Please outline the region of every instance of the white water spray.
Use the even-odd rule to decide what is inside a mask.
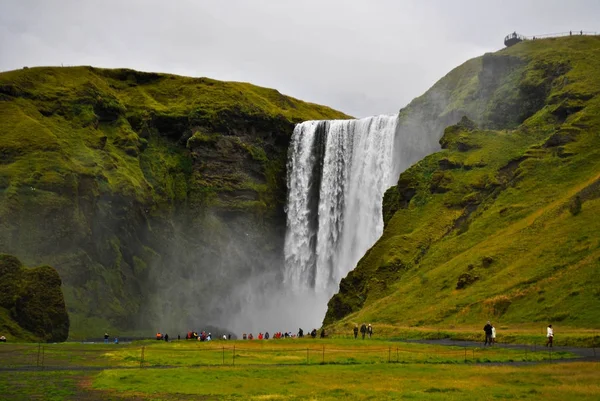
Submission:
[[[385,190],[396,183],[395,168],[393,160],[394,142],[398,121],[396,116],[379,116],[358,120],[310,121],[296,125],[289,152],[288,173],[287,231],[285,245],[285,287],[306,297],[329,298],[337,291],[340,280],[355,267],[359,260],[381,235],[383,230],[382,209],[382,200]],[[305,316],[317,328],[325,313],[326,305],[322,304],[313,316]]]

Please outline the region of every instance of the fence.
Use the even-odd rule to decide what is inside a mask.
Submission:
[[[44,369],[97,369],[218,366],[252,366],[342,364],[407,363],[491,363],[551,361],[577,356],[569,352],[543,348],[534,345],[516,349],[493,347],[482,348],[474,347],[436,347],[416,349],[409,344],[400,344],[396,346],[371,346],[344,348],[333,346],[314,346],[280,347],[270,348],[251,346],[247,343],[237,342],[233,345],[223,342],[221,346],[197,346],[188,344],[134,345],[66,344],[5,344],[0,347],[0,369],[21,369],[25,370]],[[596,357],[596,348],[592,350]]]

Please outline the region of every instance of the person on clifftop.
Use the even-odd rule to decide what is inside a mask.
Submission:
[[[373,329],[371,324],[368,324],[367,331],[369,339],[371,339],[373,333]]]
[[[483,330],[485,333],[485,341],[484,346],[490,344],[488,345],[492,345],[492,326],[489,320],[485,326],[484,326]]]
[[[104,337],[104,343],[108,344],[109,340],[109,336],[108,333],[105,332]]]
[[[364,322],[361,326],[360,331],[362,335],[362,338],[364,341],[366,333],[367,332],[367,328],[365,323]]]
[[[357,339],[359,329],[357,324],[356,323],[353,329],[354,339]]]

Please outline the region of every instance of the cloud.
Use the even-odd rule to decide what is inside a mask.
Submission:
[[[104,67],[121,67],[250,82],[277,89],[286,94],[309,101],[328,105],[356,116],[396,112],[413,98],[421,94],[452,68],[472,57],[501,48],[503,36],[513,31],[534,35],[572,30],[599,30],[600,3],[594,0],[565,1],[545,0],[486,2],[471,0],[444,1],[346,0],[257,0],[253,1],[231,0],[104,0],[2,0],[0,19],[0,71],[38,65],[77,65],[88,64]]]

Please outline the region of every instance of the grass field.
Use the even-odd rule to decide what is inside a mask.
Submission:
[[[21,400],[37,399],[54,400],[154,399],[158,400],[229,399],[285,400],[290,399],[466,399],[520,398],[525,399],[591,399],[600,396],[599,362],[559,363],[560,359],[577,357],[565,351],[551,352],[540,348],[510,349],[498,347],[467,347],[431,345],[382,340],[326,339],[292,339],[275,341],[215,341],[209,342],[183,341],[168,343],[149,340],[117,345],[68,343],[39,345],[25,344],[3,344],[0,351],[3,368],[14,367],[23,371],[5,371],[0,374],[0,399]]]
[[[68,368],[116,368],[224,366],[321,365],[325,364],[340,365],[405,364],[419,363],[442,364],[455,364],[524,362],[558,360],[578,356],[563,350],[550,350],[537,346],[514,349],[497,347],[470,347],[433,345],[381,340],[321,339],[296,339],[292,340],[246,341],[214,341],[210,342],[182,341],[169,343],[152,341],[141,341],[129,344],[112,345],[67,343],[43,345],[25,344],[8,345],[0,347],[0,357],[5,367]]]
[[[166,369],[118,369],[99,372],[73,371],[33,372],[4,372],[0,377],[0,393],[5,399],[18,400],[40,399],[51,400],[119,400],[142,399],[158,400],[219,399],[286,400],[391,399],[464,400],[499,399],[590,400],[600,398],[599,363],[543,364],[531,366],[513,366],[405,364],[319,365],[306,366],[224,367],[206,367]]]

